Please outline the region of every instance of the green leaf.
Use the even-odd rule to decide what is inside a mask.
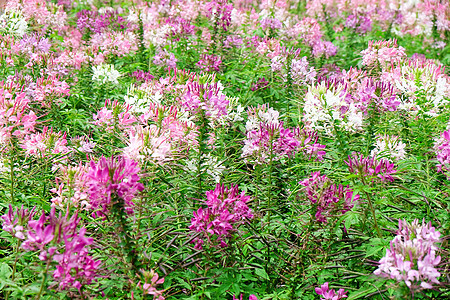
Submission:
[[[267,280],[269,279],[269,277],[265,270],[263,269],[256,269],[255,272],[255,274]]]

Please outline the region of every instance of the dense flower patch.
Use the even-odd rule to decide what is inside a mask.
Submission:
[[[450,64],[450,4],[448,0],[314,0],[158,0],[154,1],[40,0],[0,0],[0,278],[0,299],[332,299],[450,299],[449,279],[450,191],[450,77],[446,66]]]

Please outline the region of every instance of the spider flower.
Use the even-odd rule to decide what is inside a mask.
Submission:
[[[433,288],[433,284],[439,284],[437,278],[441,275],[435,267],[441,262],[441,257],[437,255],[438,248],[436,244],[440,241],[440,232],[435,229],[430,223],[425,223],[423,220],[421,225],[416,218],[411,224],[405,221],[399,220],[399,227],[397,234],[391,242],[390,247],[386,251],[386,255],[379,262],[378,269],[374,271],[374,274],[383,277],[394,279],[400,282],[404,282],[409,289],[413,292],[419,290]]]
[[[206,193],[207,200],[203,203],[208,207],[204,208],[199,208],[196,212],[194,211],[194,216],[191,220],[190,230],[200,233],[200,237],[198,237],[194,240],[196,249],[201,249],[205,238],[215,246],[226,247],[228,246],[227,241],[233,232],[242,224],[248,220],[252,219],[253,215],[250,208],[246,204],[251,197],[245,196],[245,192],[239,192],[238,185],[228,188],[223,185],[217,184],[215,189],[207,192]]]
[[[299,183],[304,187],[304,193],[307,198],[315,208],[315,217],[317,222],[324,223],[328,222],[326,218],[331,216],[337,212],[341,214],[341,215],[348,211],[353,207],[355,202],[359,199],[359,195],[354,195],[352,190],[347,186],[333,184],[330,179],[325,175],[320,176],[320,172],[313,172],[310,178],[305,179]]]
[[[90,162],[90,169],[87,175],[87,183],[90,196],[90,204],[92,209],[98,209],[97,216],[106,215],[113,200],[114,194],[123,199],[128,214],[133,212],[132,207],[134,206],[133,199],[137,193],[143,190],[144,186],[138,182],[140,180],[138,163],[133,160],[122,157],[115,157],[108,158],[102,157],[96,164],[95,160]]]
[[[345,294],[349,293],[343,289],[342,288],[338,290],[337,295],[335,290],[328,287],[329,283],[325,282],[320,288],[315,288],[315,292],[322,297],[321,298],[321,299],[336,300],[340,300],[344,298],[345,298],[349,297]]]

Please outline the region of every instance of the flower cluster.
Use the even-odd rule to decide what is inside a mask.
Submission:
[[[363,34],[372,30],[372,19],[369,17],[362,15],[361,16],[350,14],[347,18],[345,23],[345,27],[354,29],[357,32]]]
[[[395,165],[387,159],[383,158],[379,159],[375,156],[371,158],[365,157],[361,154],[354,153],[348,157],[348,161],[345,161],[349,169],[349,172],[363,177],[369,177],[373,181],[378,177],[382,181],[394,181],[394,177],[392,175],[396,173]]]
[[[26,154],[38,157],[44,157],[53,155],[57,154],[62,155],[66,154],[71,150],[67,146],[66,133],[57,132],[53,132],[53,128],[44,127],[42,133],[32,134],[25,136],[23,141],[21,142],[21,146],[25,151]]]
[[[23,205],[19,210],[16,206],[15,211],[10,203],[8,212],[0,217],[3,219],[2,229],[8,232],[15,237],[19,239],[24,240],[25,239],[24,230],[24,226],[27,226],[28,222],[33,219],[33,218],[36,213],[34,207],[32,210],[24,209]]]
[[[103,84],[110,82],[114,84],[118,84],[118,79],[121,75],[119,71],[115,70],[114,65],[99,65],[97,66],[93,66],[93,73],[92,80],[95,81],[99,82]]]
[[[108,10],[103,13],[99,13],[98,11],[82,10],[77,13],[77,26],[80,31],[84,32],[88,31],[99,34],[102,33],[108,29],[117,30],[123,30],[128,28],[129,24],[126,19],[119,15],[118,11]]]
[[[306,197],[311,203],[315,209],[315,217],[317,222],[326,223],[328,217],[332,216],[338,213],[343,214],[350,210],[354,206],[354,202],[358,201],[360,195],[354,195],[352,190],[348,186],[338,185],[335,184],[325,175],[320,176],[320,172],[313,172],[310,177],[300,182],[300,185],[304,187],[303,192]]]
[[[62,208],[71,207],[82,207],[86,209],[90,209],[88,190],[87,179],[87,174],[89,166],[81,164],[74,166],[55,165],[54,168],[58,170],[56,177],[56,181],[57,187],[49,190],[57,195],[51,199],[52,203],[52,206],[57,206]]]
[[[400,282],[404,282],[412,292],[423,289],[429,289],[433,288],[433,284],[439,284],[438,278],[440,274],[436,267],[441,262],[441,257],[436,255],[438,250],[437,244],[440,240],[440,232],[435,229],[430,223],[423,221],[421,225],[416,218],[411,224],[405,221],[399,220],[399,228],[396,235],[390,244],[390,248],[386,250],[386,255],[380,260],[378,269],[374,271],[375,275],[394,279]]]
[[[337,47],[333,43],[329,41],[325,41],[322,39],[323,35],[320,25],[316,19],[306,17],[296,24],[294,26],[291,31],[291,35],[295,37],[300,36],[300,38],[304,40],[304,43],[311,47],[312,52],[313,56],[318,57],[324,56],[328,58],[337,54]]]
[[[280,54],[281,55],[276,56],[271,59],[271,65],[272,71],[280,74],[284,81],[291,80],[293,84],[300,85],[311,83],[315,80],[316,74],[314,67],[310,67],[306,55],[302,58],[299,57],[300,53],[300,49],[295,50],[297,51],[291,50],[283,49]]]
[[[10,34],[14,36],[21,37],[25,35],[28,29],[28,24],[21,11],[15,10],[8,10],[0,16],[0,32],[3,34]]]
[[[194,114],[204,111],[206,117],[212,120],[215,120],[228,114],[228,106],[230,102],[226,95],[222,93],[221,88],[217,83],[210,84],[210,83],[205,84],[201,84],[194,82],[187,86],[188,89],[185,95],[184,95],[182,104],[184,108]]]
[[[391,81],[402,95],[399,108],[407,111],[414,115],[420,112],[432,117],[437,116],[445,107],[450,102],[447,100],[450,96],[450,77],[445,74],[445,67],[430,60],[424,60],[419,57],[402,62],[399,66],[391,66],[391,68],[382,74],[382,78]]]
[[[437,159],[439,163],[437,166],[438,171],[441,172],[446,172],[450,171],[450,130],[446,130],[448,131],[444,131],[439,139],[437,139],[434,145],[434,149],[436,153]]]
[[[405,49],[397,44],[397,40],[393,40],[383,41],[370,41],[367,48],[360,53],[363,55],[363,64],[369,68],[374,69],[380,69],[384,70],[388,68],[391,64],[397,64],[403,60],[406,56]]]
[[[166,49],[160,49],[157,53],[153,58],[153,64],[157,65],[158,66],[174,69],[176,68],[176,62],[178,61],[173,53],[169,53]]]
[[[149,81],[154,79],[154,76],[149,73],[150,72],[145,72],[142,70],[138,70],[129,75],[134,78],[138,81],[140,81],[144,82]]]
[[[53,279],[58,283],[59,289],[64,290],[75,288],[79,290],[82,286],[91,284],[97,276],[97,270],[101,261],[95,261],[92,257],[88,255],[88,247],[93,244],[93,239],[85,236],[86,232],[85,226],[77,230],[78,225],[81,220],[76,214],[69,218],[68,214],[57,216],[54,207],[48,216],[44,213],[36,220],[32,219],[36,213],[34,209],[30,211],[23,208],[14,210],[10,204],[9,210],[6,214],[2,216],[4,229],[23,241],[21,244],[21,248],[27,251],[40,251],[39,259],[47,262],[56,266],[53,272]],[[26,231],[26,238],[24,234]]]
[[[336,134],[337,129],[340,129],[351,132],[356,132],[362,130],[363,120],[363,111],[360,106],[350,95],[347,91],[345,86],[339,82],[327,79],[324,79],[315,86],[309,86],[303,106],[303,120],[308,128],[323,131],[328,135],[332,136]]]
[[[214,71],[218,72],[222,63],[222,61],[220,57],[212,54],[202,54],[199,61],[198,61],[197,65],[202,71],[206,72],[210,72]]]
[[[284,128],[284,123],[278,120],[279,112],[265,105],[254,108],[250,108],[248,112],[249,117],[246,125],[247,137],[244,143],[242,157],[259,164],[264,164],[271,160],[277,161],[287,157],[291,157],[298,153],[302,153],[311,159],[313,155],[320,161],[325,154],[325,146],[317,143],[318,137],[314,131],[297,128]]]
[[[227,241],[231,236],[232,232],[236,231],[239,226],[248,220],[252,219],[253,215],[246,203],[250,200],[250,196],[245,196],[245,192],[239,192],[238,186],[232,186],[228,188],[223,185],[217,184],[215,189],[207,192],[206,193],[207,200],[205,202],[206,208],[200,208],[195,212],[191,222],[190,229],[201,234],[200,237],[195,238],[194,242],[196,249],[202,249],[205,237],[212,246],[228,247]]]
[[[385,157],[396,160],[404,159],[406,155],[406,151],[405,150],[406,144],[403,143],[398,136],[381,135],[377,135],[376,143],[375,148],[371,152],[371,156]]]
[[[110,100],[106,100],[103,108],[95,114],[92,115],[94,120],[93,124],[104,127],[107,131],[111,131],[115,128],[124,129],[130,127],[138,121],[130,112],[130,108],[128,105],[119,103],[117,100],[112,102],[112,104]]]
[[[116,201],[124,200],[124,205],[127,212],[132,213],[134,204],[133,201],[138,192],[142,191],[145,187],[139,182],[140,178],[138,174],[140,170],[136,161],[122,157],[116,157],[107,158],[103,157],[96,163],[93,159],[90,163],[90,168],[87,174],[87,182],[89,197],[89,203],[92,209],[96,211],[97,216],[101,216],[107,214],[111,205]],[[121,200],[117,199],[118,196]]]
[[[207,4],[206,11],[207,16],[211,18],[215,23],[216,21],[217,26],[222,28],[226,32],[231,24],[231,13],[233,9],[233,5],[226,3],[229,1],[225,0],[215,0],[208,3]]]
[[[320,296],[321,296],[321,299],[328,300],[340,300],[344,298],[345,298],[349,297],[345,294],[349,293],[343,289],[342,288],[338,290],[337,295],[335,290],[333,289],[329,289],[329,284],[330,283],[326,282],[319,288],[315,288],[315,292]]]
[[[30,101],[25,92],[22,92],[17,94],[2,86],[4,83],[0,81],[0,144],[7,144],[13,137],[18,138],[22,138],[26,135],[34,131],[37,118],[36,114],[31,110],[29,105]]]

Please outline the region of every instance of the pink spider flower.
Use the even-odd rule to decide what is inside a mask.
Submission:
[[[46,78],[44,77],[37,79],[36,84],[35,84],[27,90],[28,93],[31,98],[41,104],[42,107],[50,108],[55,98],[58,103],[62,101],[58,98],[61,96],[69,96],[69,85],[64,81],[60,81],[58,77],[54,76],[49,76]]]
[[[36,213],[34,208],[30,210],[24,209],[23,204],[20,209],[16,207],[14,211],[10,203],[9,208],[7,213],[1,216],[3,220],[2,229],[10,233],[15,237],[22,240],[25,239],[24,228],[28,223],[33,218]]]
[[[335,215],[337,212],[342,215],[349,211],[359,199],[359,195],[354,195],[353,191],[348,186],[338,185],[334,184],[326,175],[320,175],[320,172],[313,172],[310,178],[305,179],[299,183],[304,187],[303,192],[311,203],[315,209],[315,217],[317,222],[326,223],[328,217]]]
[[[333,289],[329,289],[328,284],[329,286],[328,282],[326,282],[319,288],[315,288],[315,292],[320,296],[321,296],[321,299],[334,300],[340,300],[344,298],[345,298],[349,297],[345,294],[349,293],[343,289],[339,289],[338,293],[336,295],[336,291]]]
[[[244,142],[242,157],[248,160],[249,158],[254,162],[261,164],[267,163],[270,159],[275,160],[279,160],[292,157],[298,153],[301,153],[310,159],[315,156],[317,160],[321,160],[325,154],[325,146],[317,143],[318,138],[317,134],[312,131],[308,131],[298,128],[284,128],[284,124],[278,120],[280,113],[264,105],[256,108],[250,108],[248,112],[249,117],[246,124],[247,134],[247,138]]]
[[[21,92],[17,94],[15,92],[10,86],[6,86],[5,82],[0,82],[0,142],[6,144],[11,138],[15,137],[20,140],[26,135],[34,131],[34,127],[36,123],[37,117],[33,111],[29,108],[30,99],[27,97],[25,92]]]
[[[59,155],[67,154],[70,150],[67,146],[67,141],[66,139],[67,133],[55,132],[54,133],[52,128],[44,127],[42,133],[31,134],[25,137],[21,144],[21,146],[25,151],[26,154],[38,157],[45,157],[50,155],[61,154]]]
[[[368,48],[362,51],[363,59],[362,63],[369,68],[380,68],[384,70],[392,64],[397,64],[403,60],[406,56],[405,49],[397,44],[397,40],[393,40],[383,41],[369,41]]]
[[[248,220],[252,219],[253,215],[246,203],[251,197],[245,196],[245,192],[239,192],[237,185],[233,186],[229,189],[223,185],[217,184],[215,189],[210,191],[206,192],[207,200],[204,202],[207,208],[200,208],[195,212],[191,222],[190,230],[200,233],[200,237],[198,237],[193,241],[196,249],[201,249],[204,242],[204,238],[215,247],[217,246],[222,247],[228,247],[227,240],[231,235],[242,224]]]
[[[434,148],[439,164],[437,164],[437,168],[438,172],[448,172],[450,169],[450,130],[447,130],[442,133],[440,138],[436,140],[435,145],[434,143]]]
[[[377,176],[382,182],[387,180],[393,182],[395,177],[391,176],[396,173],[395,164],[384,158],[379,159],[374,156],[370,158],[367,158],[360,154],[353,153],[352,155],[348,157],[348,161],[345,162],[349,168],[350,173],[351,173],[366,177],[371,177],[373,182]]]
[[[90,168],[87,175],[87,181],[88,191],[90,195],[89,202],[91,208],[97,210],[97,216],[102,216],[108,213],[114,193],[123,200],[125,204],[125,209],[130,213],[134,213],[132,208],[134,205],[133,200],[137,193],[143,190],[144,186],[139,182],[140,178],[138,174],[140,170],[138,163],[133,160],[122,157],[115,157],[107,158],[103,157],[96,163],[93,159],[90,163]]]
[[[231,15],[233,8],[233,4],[228,4],[226,0],[213,0],[215,1],[208,2],[205,7],[205,13],[208,18],[213,18],[216,23],[218,27],[221,27],[226,32],[231,24]]]
[[[210,54],[202,54],[197,64],[198,67],[205,72],[210,72],[215,71],[219,73],[222,62],[221,57]]]
[[[169,53],[166,49],[159,49],[159,50],[153,58],[153,64],[163,67],[171,69],[175,69],[176,67],[176,62],[178,61],[173,53]]]
[[[88,248],[93,242],[93,238],[86,237],[86,228],[77,229],[78,225],[81,220],[76,213],[69,218],[69,214],[56,216],[55,208],[53,208],[47,217],[44,212],[38,220],[30,220],[27,225],[28,230],[27,239],[23,242],[21,247],[26,250],[31,251],[40,250],[39,259],[43,261],[49,261],[56,262],[56,268],[53,272],[53,278],[58,283],[59,289],[64,290],[72,288],[80,289],[84,285],[91,284],[97,276],[97,270],[101,262],[93,260],[88,254]]]
[[[441,275],[436,268],[441,261],[441,257],[437,255],[438,249],[437,244],[440,240],[441,233],[434,228],[430,223],[423,221],[421,225],[416,218],[411,224],[405,221],[399,220],[399,227],[397,234],[391,242],[390,247],[386,251],[386,255],[379,262],[378,269],[374,271],[374,274],[383,277],[394,279],[400,282],[404,282],[413,293],[420,290],[433,288],[433,284],[439,284],[437,278]]]
[[[158,290],[155,286],[164,283],[164,278],[159,278],[159,277],[158,273],[157,273],[152,270],[150,272],[144,271],[143,272],[145,280],[145,283],[142,285],[143,293],[147,295],[153,295],[153,299],[156,300],[165,300],[165,297],[162,296],[164,290]],[[141,287],[141,282],[139,282],[137,287]]]
[[[226,97],[221,91],[217,83],[211,84],[200,84],[196,82],[192,82],[187,87],[187,91],[183,98],[182,103],[186,110],[190,111],[194,113],[199,113],[202,109],[207,117],[213,120],[219,117],[224,116],[228,114],[228,109],[229,101]]]
[[[52,198],[52,206],[58,206],[62,208],[67,208],[68,206],[81,207],[88,209],[90,208],[87,182],[87,174],[90,166],[79,163],[77,166],[71,166],[59,165],[57,166],[58,172],[56,176],[56,180],[57,188],[52,188],[50,192],[57,194],[57,196]]]
[[[94,122],[92,123],[98,126],[105,126],[106,130],[111,131],[116,125],[120,129],[125,129],[130,127],[138,121],[130,112],[130,107],[124,104],[120,103],[116,100],[112,102],[109,100],[105,100],[105,106],[99,111],[93,115]]]

